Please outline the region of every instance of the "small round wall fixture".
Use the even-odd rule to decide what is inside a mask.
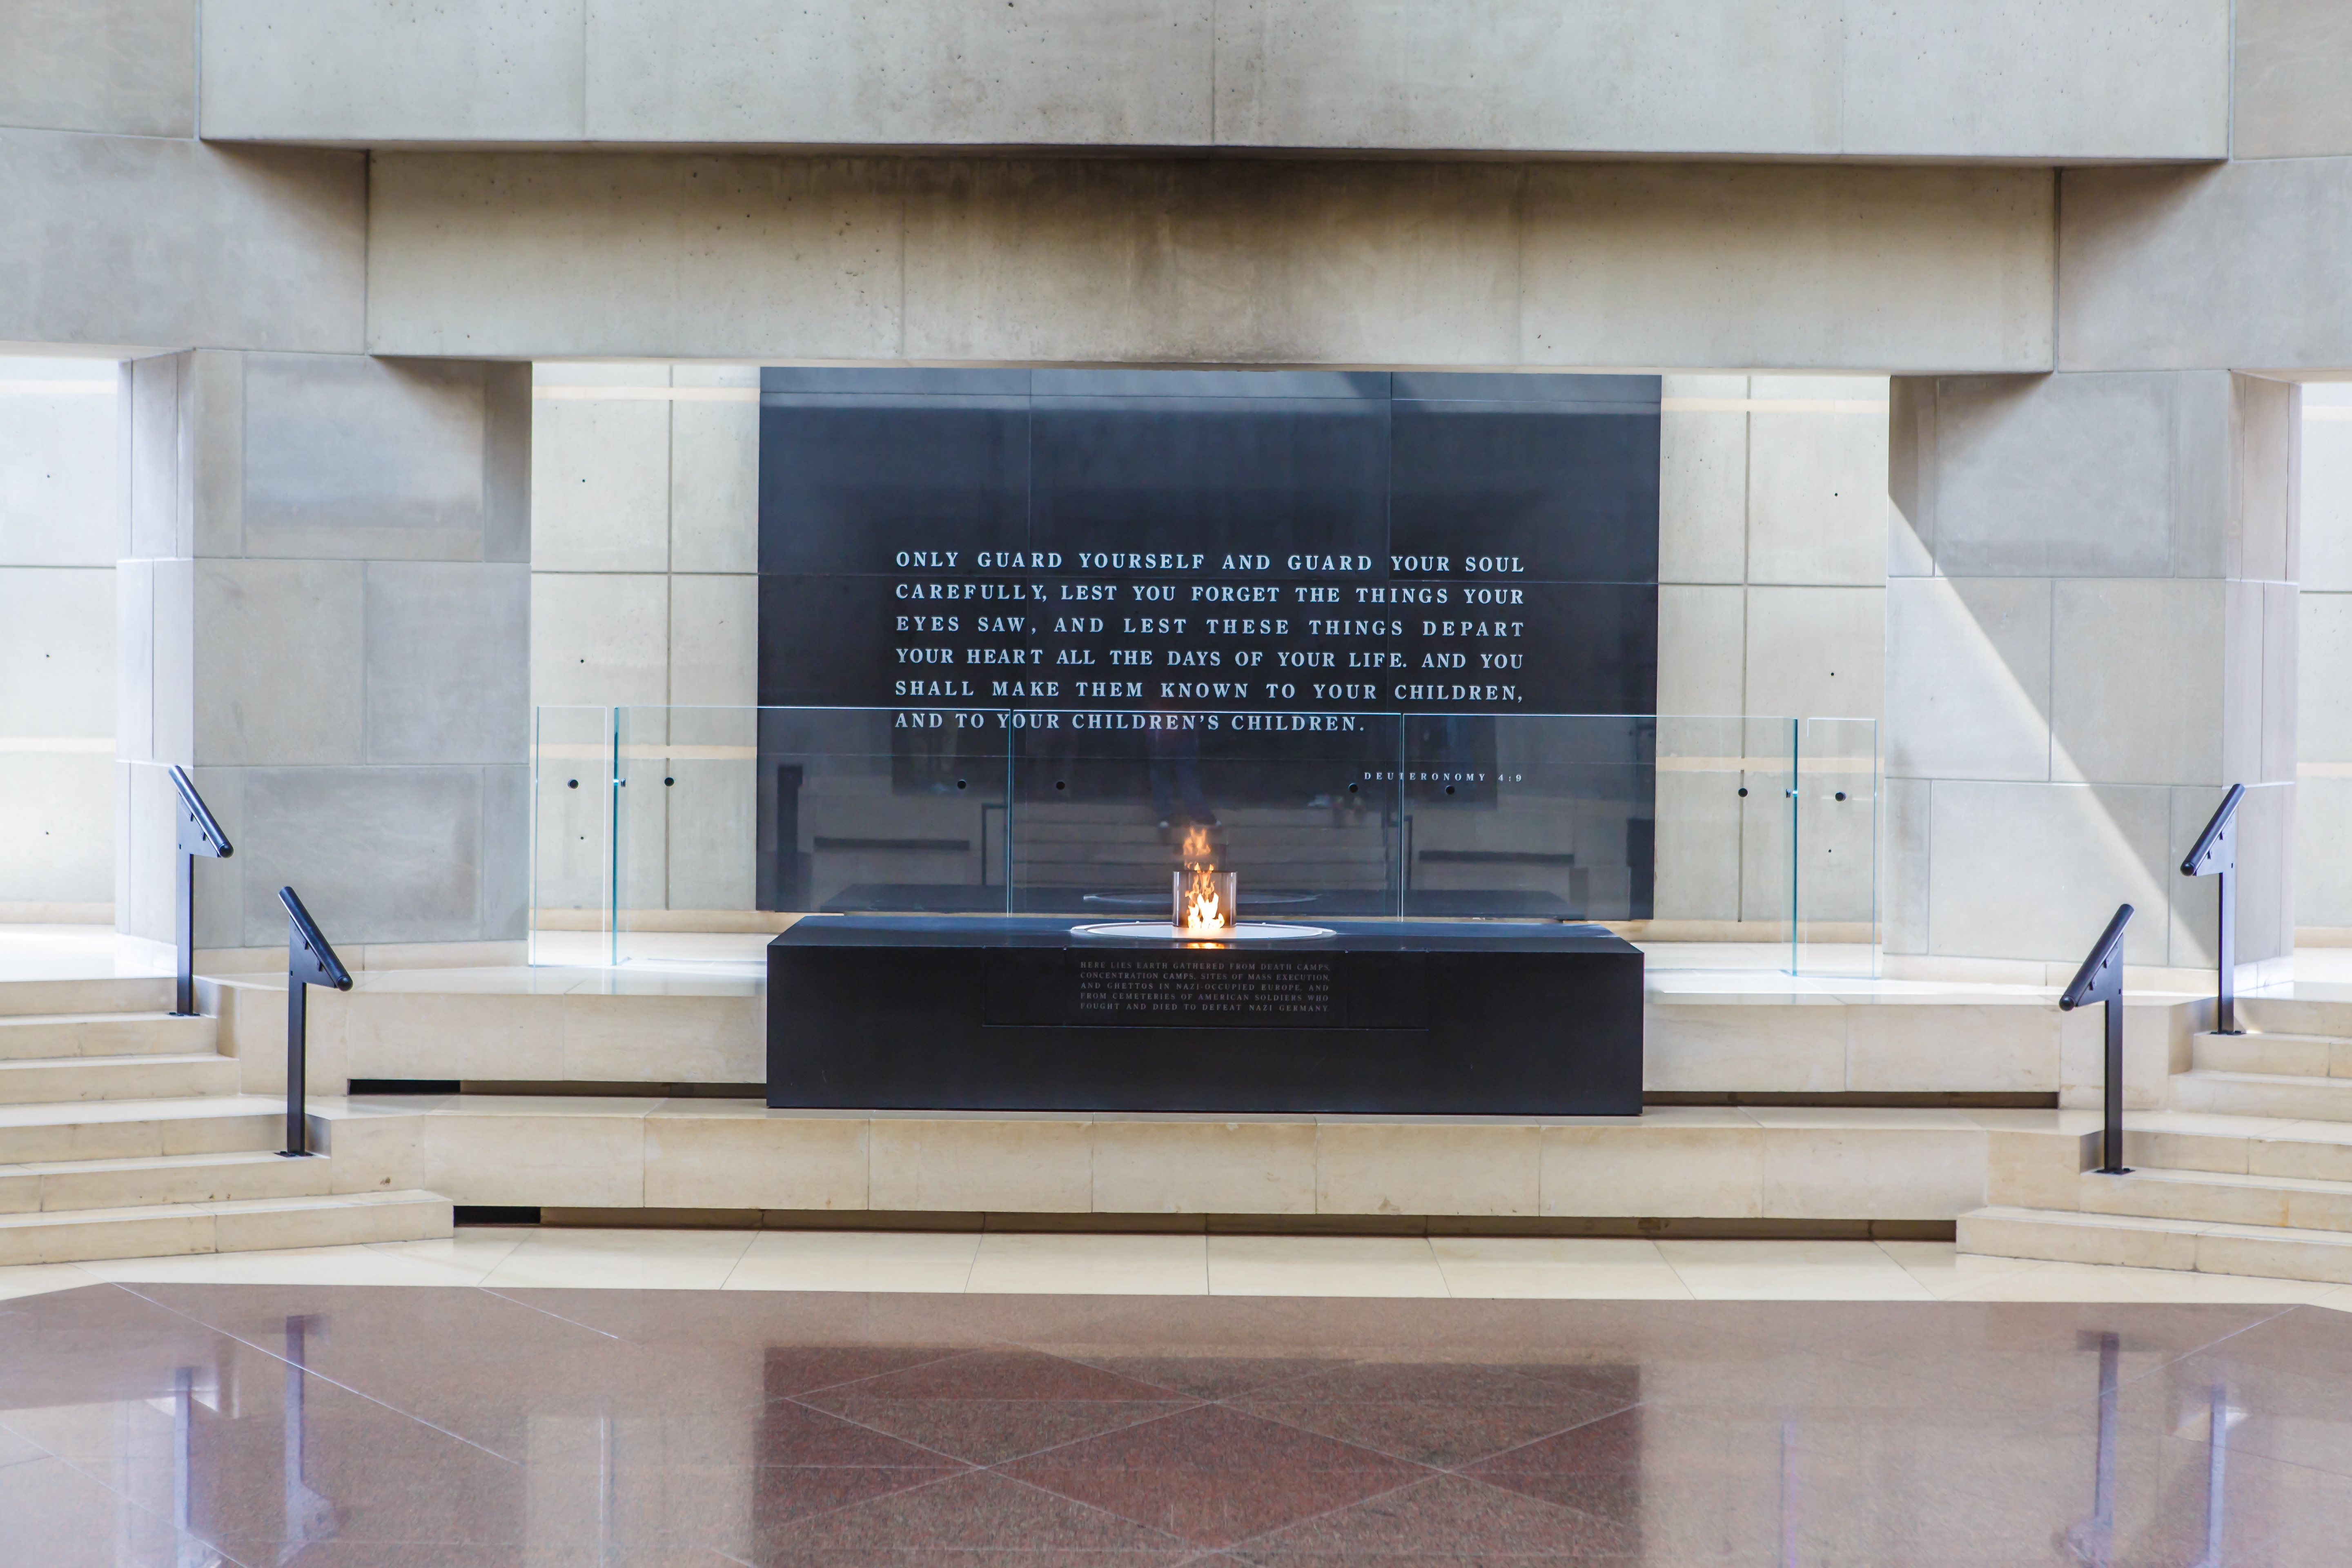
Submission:
[[[1157,941],[1213,945],[1230,942],[1259,942],[1333,938],[1337,933],[1329,928],[1296,924],[1244,921],[1234,924],[1213,936],[1202,936],[1170,922],[1130,921],[1081,924],[1072,928],[1072,934],[1083,938],[1140,941]]]

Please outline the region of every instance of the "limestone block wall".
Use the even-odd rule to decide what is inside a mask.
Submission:
[[[530,687],[533,705],[577,710],[542,713],[537,863],[541,909],[598,909],[604,899],[606,792],[589,785],[606,777],[601,761],[577,755],[600,709],[637,705],[630,740],[745,751],[745,755],[693,756],[636,779],[622,800],[625,849],[623,901],[630,909],[747,910],[754,904],[751,842],[753,778],[748,722],[731,717],[680,715],[674,737],[656,727],[661,707],[747,708],[757,702],[758,366],[541,363],[533,370]],[[568,760],[596,766],[593,778],[554,765]]]
[[[1661,753],[1701,751],[1702,730],[1756,768],[1660,766],[1657,916],[1660,921],[1766,924],[1788,919],[1792,884],[1790,806],[1782,793],[1790,747],[1853,770],[1811,773],[1799,801],[1795,881],[1806,919],[1864,926],[1874,919],[1875,781],[1869,765],[1883,710],[1885,658],[1888,379],[1880,376],[1672,376],[1664,377],[1661,458],[1659,709],[1662,715],[1735,715],[1756,721],[1745,725],[1684,726],[1679,748],[1662,726]],[[1793,742],[1783,719],[1864,721],[1810,726]],[[1697,927],[1690,934],[1737,936]]]
[[[114,637],[118,369],[105,360],[0,358],[0,822],[7,848],[0,857],[0,921],[110,921],[114,893]]]
[[[284,950],[286,919],[275,890],[294,884],[331,938],[343,944],[518,943],[527,894],[528,371],[517,365],[205,351],[134,360],[127,364],[120,540],[118,925],[143,936],[170,938],[172,793],[163,764],[186,764],[239,852],[198,868],[198,948]]]
[[[2210,885],[2180,879],[2175,868],[2230,783],[2249,786],[2240,818],[2239,957],[2255,963],[2289,952],[2295,777],[2298,387],[2224,371],[2073,373],[2044,378],[1897,378],[1894,388],[1887,731],[1889,963],[2017,960],[2083,952],[2122,900],[2139,910],[2125,947],[2130,963],[2189,968],[2212,963],[2216,903]]]
[[[2092,0],[2013,0],[1924,8],[1893,0],[1727,0],[1663,7],[1648,0],[1466,0],[1444,7],[1352,0],[1023,0],[1017,6],[903,0],[881,11],[847,0],[576,0],[526,5],[476,0],[411,9],[350,0],[209,0],[204,6],[205,135],[310,142],[611,143],[1488,151],[1786,157],[2219,158],[2227,152],[2230,9],[2225,0],[2158,0],[2125,8]]]
[[[2303,387],[2302,443],[2303,570],[2300,600],[2301,694],[2297,752],[2294,922],[2305,942],[2352,942],[2352,383],[2322,383]]]

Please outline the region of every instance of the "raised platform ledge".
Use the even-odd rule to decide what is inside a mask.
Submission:
[[[2053,1137],[2079,1137],[2082,1111],[1838,1108],[1661,1108],[1635,1119],[1486,1119],[870,1112],[772,1110],[749,1100],[467,1095],[354,1097],[338,1109],[336,1155],[363,1152],[370,1166],[468,1205],[859,1213],[1488,1216],[1948,1222],[1987,1201],[1989,1171],[2011,1163],[2046,1163]]]

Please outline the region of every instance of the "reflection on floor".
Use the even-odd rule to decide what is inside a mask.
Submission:
[[[2063,1301],[2308,1304],[2352,1312],[2352,1285],[1958,1255],[1950,1242],[1587,1239],[1448,1237],[1294,1237],[847,1230],[698,1230],[462,1227],[453,1239],[0,1268],[0,1300],[101,1282],[656,1289],[825,1292],[1699,1300]]]
[[[2302,1306],[1482,1301],[427,1289],[137,1283],[22,1298],[0,1314],[0,1558],[50,1566],[605,1564],[609,1568],[913,1564],[1031,1568],[1527,1564],[1593,1560],[1647,1564],[2309,1564],[2340,1562],[2352,1510],[2352,1316]]]

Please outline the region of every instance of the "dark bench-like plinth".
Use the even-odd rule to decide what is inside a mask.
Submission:
[[[1334,935],[1308,941],[1222,945],[1077,937],[1069,918],[808,916],[774,939],[769,954],[768,1104],[793,1108],[1512,1115],[1638,1115],[1642,1102],[1643,955],[1601,926],[1548,921],[1324,921]]]

